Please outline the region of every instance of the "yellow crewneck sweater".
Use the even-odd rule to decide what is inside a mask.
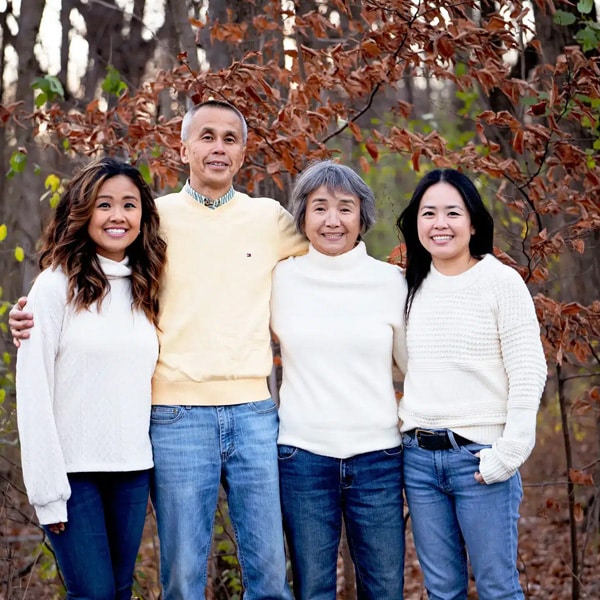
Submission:
[[[272,367],[269,325],[269,307],[272,271],[279,260],[306,252],[308,242],[296,232],[291,215],[275,200],[267,198],[252,198],[238,191],[228,203],[210,210],[183,191],[158,198],[157,203],[161,220],[161,230],[168,244],[167,265],[160,301],[159,333],[160,353],[153,380],[153,405],[229,405],[263,400],[269,397],[266,379]]]

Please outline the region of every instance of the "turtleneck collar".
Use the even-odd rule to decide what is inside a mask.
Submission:
[[[109,280],[130,277],[132,272],[132,268],[129,265],[129,259],[127,256],[121,261],[117,262],[102,256],[98,254],[97,256],[100,266]]]
[[[365,243],[361,241],[351,250],[342,254],[332,256],[326,255],[320,252],[310,243],[307,256],[307,260],[314,265],[322,269],[326,269],[332,271],[343,271],[356,265],[367,256]]]

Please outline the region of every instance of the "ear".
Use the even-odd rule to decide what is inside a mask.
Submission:
[[[186,144],[182,142],[180,148],[180,157],[183,164],[189,164],[189,159],[187,146]]]
[[[474,227],[472,225],[471,227],[471,236],[475,235],[476,231]]]

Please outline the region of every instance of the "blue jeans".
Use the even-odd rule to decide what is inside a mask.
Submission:
[[[468,583],[467,552],[471,564],[480,600],[516,600],[524,598],[516,566],[517,556],[519,506],[522,496],[521,478],[518,473],[505,482],[483,485],[474,480],[474,473],[479,470],[479,458],[473,455],[487,446],[472,443],[464,446],[454,444],[452,449],[434,451],[420,448],[412,437],[404,434],[404,480],[415,545],[430,600],[466,600]]]
[[[95,600],[130,600],[135,564],[143,530],[148,502],[150,476],[148,470],[132,472],[74,473],[68,475],[72,495],[67,503],[67,521],[65,531],[55,535],[46,526],[44,529],[53,549],[66,586],[68,599]]]
[[[236,539],[245,600],[290,600],[291,596],[286,577],[286,564],[280,506],[277,461],[278,416],[275,403],[270,399],[252,403],[228,406],[153,406],[150,431],[155,463],[152,496],[156,512],[160,544],[161,578],[164,600],[204,600],[207,581],[207,566],[211,545],[215,511],[217,507],[219,484],[223,484],[228,500],[229,513]]]
[[[371,452],[344,459],[332,458],[311,453],[295,447],[279,445],[280,483],[284,526],[292,563],[295,598],[305,600],[336,600],[336,566],[343,519],[350,551],[354,563],[358,600],[398,600],[403,598],[404,534],[402,483],[402,447]]]

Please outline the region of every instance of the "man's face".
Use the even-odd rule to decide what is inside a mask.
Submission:
[[[211,106],[201,107],[195,114],[189,128],[187,139],[182,142],[181,153],[182,162],[190,166],[190,182],[193,188],[204,195],[214,200],[225,194],[231,186],[235,175],[240,169],[244,159],[245,151],[245,145],[242,139],[242,125],[237,114],[226,108]]]

